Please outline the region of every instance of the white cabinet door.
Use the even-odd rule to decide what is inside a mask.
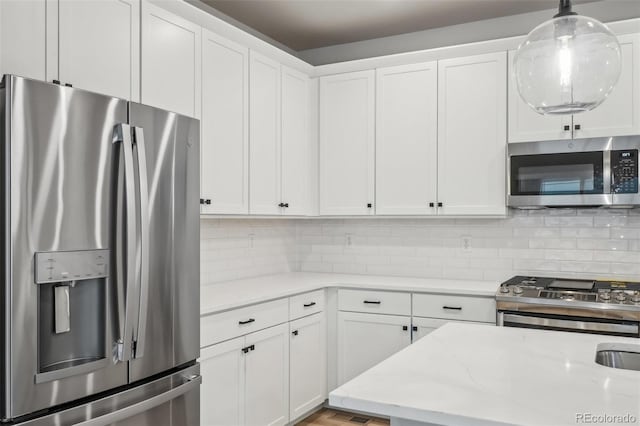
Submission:
[[[573,115],[574,133],[574,138],[580,138],[603,137],[640,134],[640,34],[618,36],[622,52],[622,68],[620,78],[616,86],[608,97],[602,104],[591,111]]]
[[[250,88],[249,92],[250,118],[250,154],[249,167],[250,185],[249,194],[250,200],[249,205],[251,214],[280,214],[284,209],[278,205],[282,203],[280,195],[280,132],[281,128],[280,117],[280,63],[251,51],[250,56]]]
[[[374,180],[375,82],[375,71],[363,71],[320,78],[320,116],[319,120],[320,168],[320,215],[369,215],[374,213]]]
[[[504,215],[506,211],[505,195],[506,143],[506,91],[507,87],[506,70],[506,52],[489,54],[439,61],[438,86],[438,201],[443,204],[439,209],[439,214],[452,215]]]
[[[0,75],[7,74],[13,74],[32,79],[47,80],[46,58],[47,54],[47,30],[46,26],[48,2],[44,0],[1,0],[0,5]]]
[[[215,214],[248,214],[248,178],[249,141],[248,126],[249,115],[248,102],[249,88],[248,84],[249,60],[249,52],[247,48],[218,36],[203,28],[202,55],[202,110],[201,173],[202,177],[201,190],[201,197],[212,201],[202,206],[202,213]]]
[[[288,424],[289,418],[289,324],[283,324],[246,335],[245,346],[252,348],[245,356],[246,389],[245,394],[245,424],[249,426],[281,425]]]
[[[319,313],[290,322],[290,421],[295,420],[315,407],[323,403],[326,397],[327,372],[326,367],[326,340],[324,314]]]
[[[155,5],[143,0],[141,4],[142,9],[141,18],[141,102],[153,106],[200,119],[201,98],[200,94],[201,50],[201,30],[200,26],[175,15]]]
[[[434,331],[438,328],[450,322],[455,322],[471,324],[485,324],[489,325],[491,323],[487,323],[468,321],[459,321],[442,319],[430,318],[413,317],[412,322],[413,325],[412,330],[412,342],[415,342],[430,333]]]
[[[239,425],[243,424],[244,380],[244,355],[242,351],[244,344],[244,336],[229,341],[217,344],[201,350],[200,364],[203,381],[200,391],[200,398],[201,424],[205,426],[218,426]]]
[[[282,212],[287,215],[304,215],[309,214],[310,207],[309,132],[309,77],[283,65],[282,70],[282,102],[281,106],[282,114],[282,132],[281,136],[282,156],[282,180],[281,184],[282,196],[282,201],[286,206]]]
[[[338,386],[343,384],[407,346],[411,341],[410,327],[411,323],[411,317],[347,312],[338,312]]]
[[[538,113],[523,101],[518,92],[513,71],[513,60],[516,50],[508,52],[509,70],[507,78],[509,82],[508,91],[508,143],[534,141],[551,140],[572,139],[572,115],[543,115]]]
[[[95,0],[91,1],[59,0],[59,79],[64,83],[71,83],[75,87],[130,100],[139,101],[140,55],[140,13],[138,0]]]
[[[375,210],[377,215],[427,215],[436,214],[437,188],[437,62],[425,63],[378,69],[376,73],[376,205]]]

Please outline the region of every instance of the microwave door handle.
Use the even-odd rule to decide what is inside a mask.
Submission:
[[[149,202],[148,179],[144,133],[142,127],[133,127],[133,144],[137,152],[140,207],[139,213],[140,227],[138,246],[140,253],[139,298],[138,323],[136,344],[134,354],[134,358],[140,358],[144,356],[146,337],[149,291],[149,250],[150,246],[149,227],[150,218],[149,211]]]
[[[136,251],[136,215],[135,189],[133,159],[133,149],[130,126],[126,124],[118,124],[115,129],[113,143],[120,144],[124,166],[125,218],[125,226],[126,230],[123,234],[125,239],[124,243],[126,258],[122,259],[126,266],[124,280],[125,291],[124,310],[124,319],[120,326],[120,337],[117,343],[117,360],[122,361],[127,361],[131,359],[133,335],[133,325],[136,290],[136,265],[134,260]],[[122,304],[118,308],[120,319],[122,316]],[[118,282],[118,286],[123,285]]]

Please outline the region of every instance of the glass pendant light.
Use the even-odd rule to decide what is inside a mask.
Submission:
[[[574,114],[591,110],[601,104],[611,92],[618,81],[621,70],[621,55],[620,46],[616,37],[603,23],[591,18],[577,15],[571,8],[571,0],[560,0],[559,13],[530,32],[525,40],[519,47],[514,58],[514,73],[519,94],[528,105],[540,114]]]

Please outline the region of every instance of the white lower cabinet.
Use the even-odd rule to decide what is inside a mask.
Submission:
[[[407,316],[387,315],[349,312],[338,312],[338,357],[337,361],[338,371],[338,386],[343,384],[407,346],[411,343],[411,317]]]
[[[203,383],[201,387],[201,402],[200,406],[201,416],[201,424],[205,426],[228,425],[243,425],[244,383],[244,354],[242,350],[246,338],[241,337],[202,349],[200,360]]]
[[[318,313],[290,322],[290,420],[298,418],[324,402],[326,395],[327,372],[326,367],[326,331],[323,313]]]

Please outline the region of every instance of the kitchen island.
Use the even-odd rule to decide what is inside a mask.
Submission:
[[[362,411],[391,418],[391,426],[438,425],[529,425],[640,424],[640,372],[606,367],[595,363],[595,356],[599,345],[613,344],[640,352],[639,339],[586,334],[501,327],[473,324],[449,323],[330,393],[329,401],[332,406],[349,410]]]

